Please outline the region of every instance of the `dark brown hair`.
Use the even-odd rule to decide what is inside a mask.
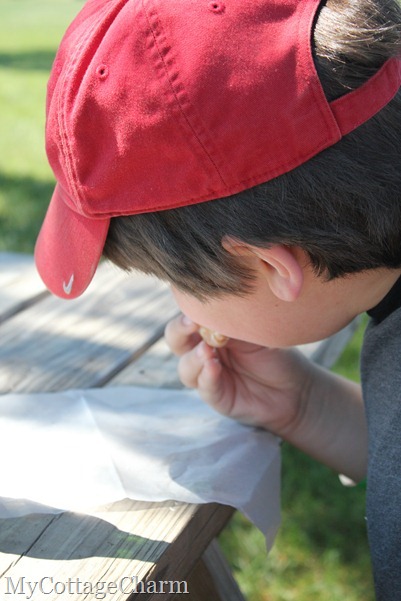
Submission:
[[[264,247],[277,243],[301,247],[308,255],[316,273],[330,279],[378,267],[396,268],[401,266],[401,97],[400,92],[380,113],[336,144],[287,174],[233,196],[172,210],[140,215],[113,218],[103,254],[125,270],[136,269],[153,274],[172,283],[180,289],[202,299],[227,293],[244,294],[251,288],[253,276],[238,259],[222,248],[221,241],[226,234],[249,244]],[[317,17],[314,35],[315,63],[328,99],[332,100],[361,85],[379,69],[388,58],[401,55],[401,6],[397,0],[328,0],[321,8]]]

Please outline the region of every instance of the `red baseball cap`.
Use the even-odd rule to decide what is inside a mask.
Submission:
[[[89,285],[101,256],[111,217],[164,210],[229,196],[271,179],[297,167],[376,114],[393,98],[401,84],[400,60],[391,59],[362,87],[329,104],[324,94],[314,64],[311,45],[313,22],[321,0],[89,0],[67,30],[55,59],[48,87],[46,137],[46,148],[57,184],[35,248],[36,265],[46,285],[54,294],[66,298],[77,298]]]

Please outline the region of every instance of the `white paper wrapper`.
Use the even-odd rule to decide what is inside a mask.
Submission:
[[[75,390],[59,393],[6,395],[0,398],[0,518],[22,515],[32,512],[87,511],[104,504],[126,498],[145,501],[173,500],[194,503],[216,502],[233,506],[243,512],[265,535],[268,548],[272,544],[280,521],[280,456],[279,439],[263,430],[241,425],[216,413],[201,401],[195,392],[132,387]]]

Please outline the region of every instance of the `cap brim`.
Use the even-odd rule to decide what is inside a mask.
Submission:
[[[90,283],[96,271],[102,253],[110,222],[110,218],[102,219],[91,219],[81,215],[69,208],[62,198],[63,193],[57,184],[55,189],[35,247],[35,260],[38,271],[45,284],[52,293],[62,298],[69,299],[76,298],[84,292]]]

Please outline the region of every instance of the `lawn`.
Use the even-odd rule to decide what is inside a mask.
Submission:
[[[248,601],[373,601],[372,583],[365,529],[363,486],[344,488],[334,473],[285,444],[283,451],[282,524],[275,546],[267,557],[263,536],[238,513],[219,539]],[[32,252],[35,239],[52,192],[54,181],[44,154],[44,109],[47,78],[57,45],[67,24],[83,4],[82,0],[0,0],[1,13],[0,30],[0,250]],[[354,379],[358,379],[358,359],[364,323],[334,369]]]
[[[54,186],[53,176],[47,164],[44,148],[44,111],[47,80],[57,45],[67,24],[83,5],[82,0],[0,0],[0,151],[0,250],[32,251],[36,233],[39,228]]]

